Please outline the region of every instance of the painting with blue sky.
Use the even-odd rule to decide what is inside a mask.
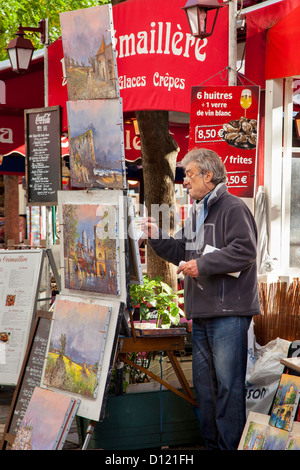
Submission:
[[[99,100],[71,101],[67,102],[67,106],[69,130],[70,162],[70,173],[71,183],[73,187],[87,188],[94,187],[98,188],[125,189],[126,185],[125,170],[124,136],[123,129],[122,107],[120,98],[111,100]]]
[[[69,100],[87,100],[92,99],[115,98],[119,96],[118,82],[115,51],[113,45],[113,30],[112,9],[111,5],[102,5],[89,8],[61,13],[60,18],[64,56],[67,79],[67,87]]]
[[[76,301],[71,298],[67,299],[58,296],[55,305],[46,365],[43,379],[43,383],[48,386],[91,398],[96,398],[105,346],[111,311],[110,307],[102,305],[98,302],[86,301]]]

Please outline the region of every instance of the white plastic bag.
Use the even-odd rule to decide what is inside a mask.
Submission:
[[[271,405],[279,383],[284,367],[280,362],[282,358],[287,357],[288,352],[291,342],[278,338],[271,341],[265,346],[259,346],[256,342],[254,348],[254,365],[250,368],[248,363],[248,367],[246,379],[246,405],[247,415],[251,411],[268,414]],[[249,344],[248,352],[251,350],[251,344]]]

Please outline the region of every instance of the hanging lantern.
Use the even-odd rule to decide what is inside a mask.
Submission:
[[[187,0],[186,4],[183,8],[186,12],[187,17],[190,29],[192,36],[200,38],[204,38],[208,37],[212,35],[218,14],[219,10],[222,6],[218,0]]]

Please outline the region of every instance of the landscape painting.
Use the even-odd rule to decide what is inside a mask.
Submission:
[[[106,100],[68,101],[67,105],[69,132],[70,162],[70,176],[72,187],[89,188],[93,187],[98,188],[123,189],[126,187],[125,168],[124,137],[123,128],[122,105],[120,99]]]
[[[67,80],[68,96],[69,100],[85,100],[96,99],[115,98],[119,96],[119,92],[115,53],[113,46],[113,29],[111,5],[103,5],[89,8],[66,12],[60,14],[60,18],[64,56]]]
[[[59,450],[63,445],[72,421],[76,414],[79,403],[78,401],[65,395],[36,387],[35,388],[25,414],[16,434],[14,442],[12,446],[12,450]]]
[[[86,398],[96,398],[99,384],[102,363],[107,333],[112,308],[99,303],[62,298],[58,295],[56,301],[50,335],[43,380],[43,385],[78,394]]]
[[[119,295],[120,291],[119,260],[119,244],[117,227],[118,225],[118,206],[114,204],[73,204],[62,204],[63,232],[64,284],[65,288],[80,291],[100,294]]]

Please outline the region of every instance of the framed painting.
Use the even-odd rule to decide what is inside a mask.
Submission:
[[[289,437],[289,432],[269,425],[269,416],[261,413],[250,412],[248,416],[246,424],[237,450],[285,450]]]
[[[12,446],[12,450],[58,450],[62,449],[64,442],[77,411],[79,405],[79,401],[64,395],[40,388],[36,387],[32,395],[24,417],[17,432],[14,442]]]
[[[66,192],[62,191],[58,193],[59,208],[61,267],[62,293],[78,293],[102,297],[114,297],[126,302],[126,285],[124,241],[124,199],[121,191],[98,190],[96,191],[76,191]]]
[[[105,300],[97,298],[86,298],[79,296],[58,294],[56,298],[41,380],[40,387],[80,399],[80,404],[77,414],[91,420],[99,420],[104,401],[111,364],[112,357],[115,353],[117,331],[121,309],[121,303],[113,300]]]
[[[84,100],[114,98],[119,97],[119,90],[115,48],[114,47],[114,31],[111,5],[103,5],[68,12],[60,13],[60,18],[65,65],[67,81],[68,96],[69,100]]]
[[[274,399],[272,406],[269,424],[278,428],[290,431],[292,426],[299,402],[300,392],[300,377],[290,374],[282,374]]]
[[[122,104],[122,99],[104,100],[68,101],[67,105],[69,132],[70,164],[70,176],[72,187],[89,188],[101,188],[122,189],[126,189],[124,138],[123,127]]]
[[[110,319],[111,309],[107,306],[92,302],[80,302],[58,297],[54,310],[53,321],[51,326],[50,339],[43,379],[45,385],[92,398],[96,398],[108,327]]]

